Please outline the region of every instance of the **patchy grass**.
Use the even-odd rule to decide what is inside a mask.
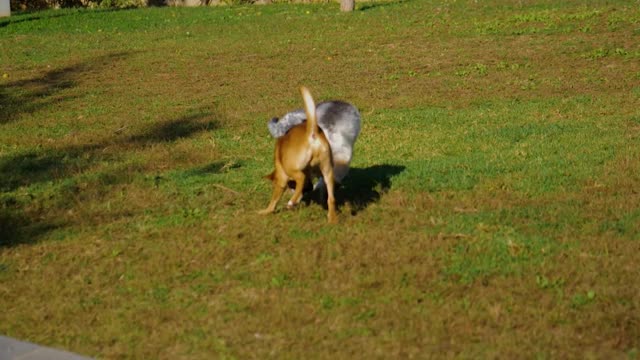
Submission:
[[[18,14],[0,22],[0,333],[101,358],[291,358],[444,356],[448,357],[637,358],[640,347],[640,275],[637,264],[640,234],[639,9],[628,2],[495,2],[412,1],[363,3],[351,14],[338,13],[335,4],[165,8],[112,11],[65,10]],[[270,189],[261,176],[271,171],[273,142],[265,126],[267,120],[302,105],[296,88],[308,84],[318,99],[342,98],[356,103],[365,118],[352,170],[339,192],[340,225],[326,226],[324,208],[313,201],[298,209],[264,217],[255,213],[269,201]]]

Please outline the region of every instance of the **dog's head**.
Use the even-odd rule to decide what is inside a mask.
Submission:
[[[284,136],[291,126],[289,124],[285,124],[285,122],[281,122],[279,118],[275,117],[268,122],[268,127],[269,131],[272,136],[272,137],[277,138]]]
[[[285,114],[282,118],[275,117],[270,120],[267,125],[271,134],[274,138],[278,138],[283,136],[293,127],[304,122],[306,119],[306,113],[302,110],[296,110]]]

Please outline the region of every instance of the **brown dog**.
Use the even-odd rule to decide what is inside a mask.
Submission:
[[[277,139],[275,150],[275,170],[266,177],[273,182],[273,194],[268,207],[259,213],[266,214],[274,212],[277,204],[283,193],[289,181],[293,180],[295,184],[294,194],[288,203],[289,208],[296,206],[300,201],[305,183],[313,177],[321,174],[325,182],[328,196],[328,222],[333,223],[337,222],[334,194],[334,180],[332,154],[329,143],[325,135],[317,125],[316,108],[313,98],[307,88],[301,86],[301,92],[304,100],[307,121],[292,128],[283,136]]]

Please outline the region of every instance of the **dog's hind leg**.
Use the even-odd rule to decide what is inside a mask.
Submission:
[[[334,188],[334,177],[333,168],[330,161],[328,161],[321,166],[321,170],[327,191],[328,223],[337,223],[337,217],[335,205]]]
[[[266,214],[273,213],[275,210],[276,206],[282,195],[286,187],[286,182],[284,186],[275,181],[274,180],[273,185],[273,190],[272,197],[268,206],[266,209],[259,211],[259,214]]]
[[[349,171],[350,167],[349,162],[338,161],[334,161],[333,171],[334,187],[338,186],[342,181]],[[327,190],[324,178],[320,178],[318,182],[314,185],[313,190],[315,191],[319,191],[320,195],[324,202],[324,197],[326,193],[325,190]]]
[[[304,172],[299,172],[292,176],[296,184],[293,196],[290,200],[287,205],[288,208],[292,208],[296,206],[300,201],[302,197],[303,191],[306,181],[307,177]]]

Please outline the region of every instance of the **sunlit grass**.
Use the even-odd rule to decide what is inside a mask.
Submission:
[[[637,252],[640,230],[639,73],[637,34],[638,10],[626,2],[552,3],[398,1],[361,3],[353,14],[338,13],[336,4],[165,8],[112,11],[63,10],[18,14],[0,21],[0,307],[0,330],[2,334],[103,358],[189,358],[420,357],[636,357],[640,347]],[[301,106],[297,86],[307,84],[318,100],[341,98],[355,103],[364,115],[351,174],[338,191],[339,225],[325,225],[326,210],[315,201],[265,218],[255,213],[267,204],[271,189],[263,176],[272,170],[273,142],[266,129],[266,120]]]

